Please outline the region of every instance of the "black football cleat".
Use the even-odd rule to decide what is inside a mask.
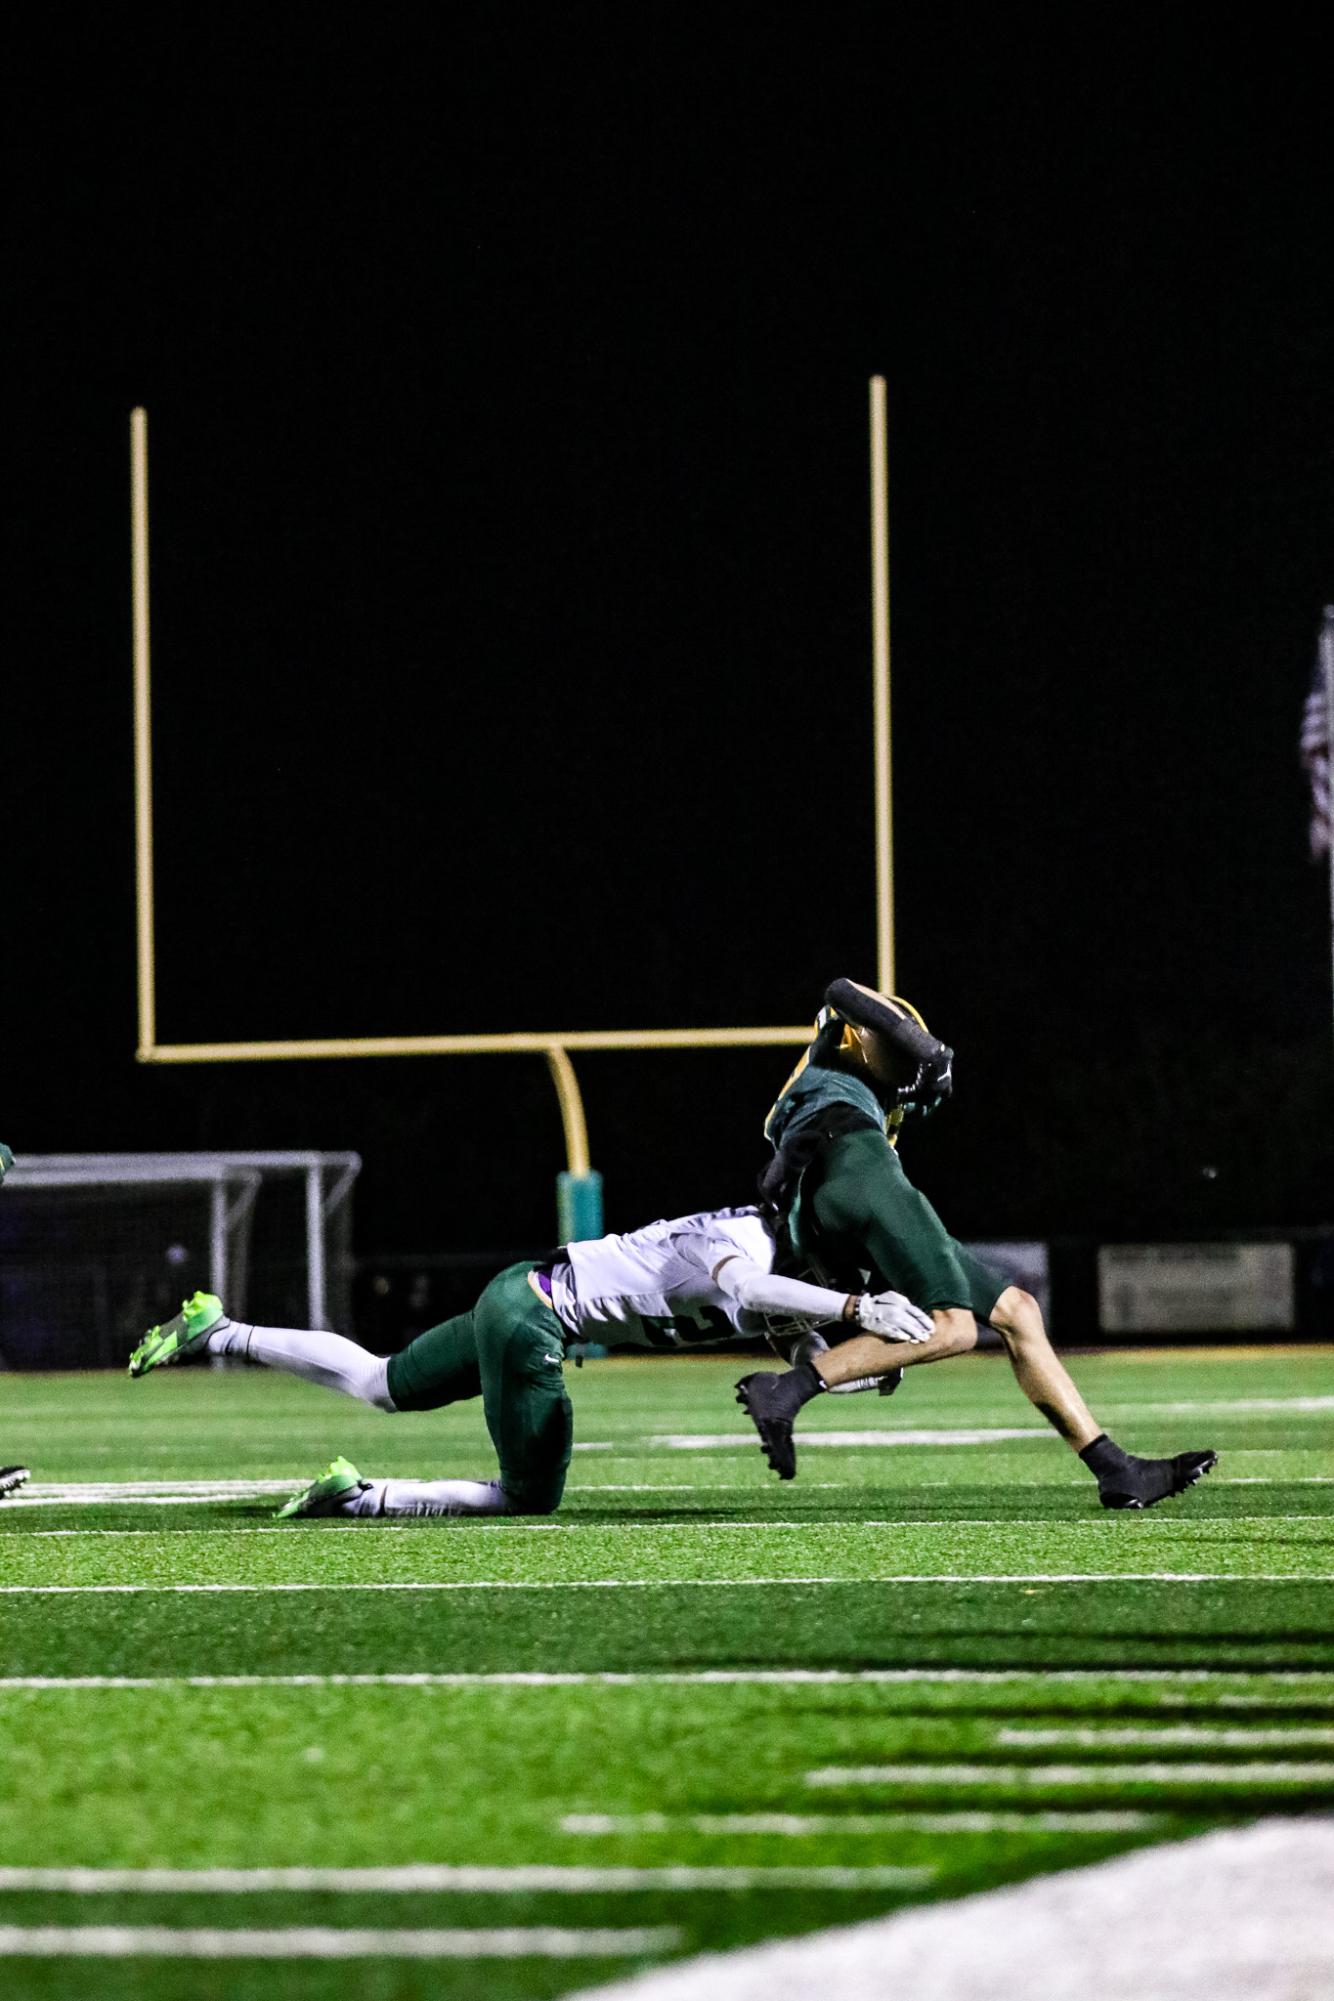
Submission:
[[[1122,1454],[1122,1462],[1099,1482],[1099,1497],[1103,1507],[1111,1509],[1145,1509],[1183,1492],[1204,1477],[1218,1462],[1214,1451],[1186,1452],[1169,1458],[1148,1459],[1129,1454]]]
[[[30,1478],[29,1469],[23,1466],[10,1466],[0,1468],[0,1501],[18,1490]]]
[[[737,1401],[747,1412],[759,1433],[760,1445],[768,1464],[780,1479],[791,1480],[796,1476],[796,1461],[793,1421],[803,1399],[793,1396],[790,1386],[793,1371],[784,1374],[762,1371],[743,1377],[736,1385]]]

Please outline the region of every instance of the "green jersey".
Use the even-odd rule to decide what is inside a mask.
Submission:
[[[895,1290],[925,1309],[962,1307],[987,1320],[1006,1283],[950,1236],[931,1204],[908,1180],[889,1130],[885,1110],[868,1083],[842,1067],[809,1062],[798,1068],[765,1122],[771,1143],[803,1161],[787,1214],[788,1233],[795,1253],[826,1284],[874,1291]]]

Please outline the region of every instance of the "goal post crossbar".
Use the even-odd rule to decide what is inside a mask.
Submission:
[[[136,950],[138,1005],[138,1062],[165,1065],[533,1053],[544,1055],[559,1097],[571,1172],[586,1171],[587,1143],[582,1103],[569,1052],[726,1049],[795,1046],[809,1040],[810,1025],[414,1035],[167,1043],[157,1038],[150,624],[147,412],[140,406],[131,413],[131,556],[135,745]],[[890,705],[888,521],[886,474],[887,415],[884,377],[870,379],[872,659],[877,977],[883,990],[894,989],[894,955]]]

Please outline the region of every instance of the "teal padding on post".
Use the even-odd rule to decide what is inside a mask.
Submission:
[[[558,1233],[560,1242],[582,1241],[603,1236],[602,1175],[594,1169],[580,1176],[565,1170],[558,1175],[557,1186]]]

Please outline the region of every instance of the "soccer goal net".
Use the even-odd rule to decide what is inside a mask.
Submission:
[[[361,1162],[354,1153],[290,1152],[204,1152],[119,1155],[21,1156],[7,1178],[0,1206],[0,1369],[119,1366],[147,1327],[170,1317],[196,1288],[218,1293],[230,1313],[271,1323],[335,1329],[349,1324],[352,1269],[350,1196]]]

